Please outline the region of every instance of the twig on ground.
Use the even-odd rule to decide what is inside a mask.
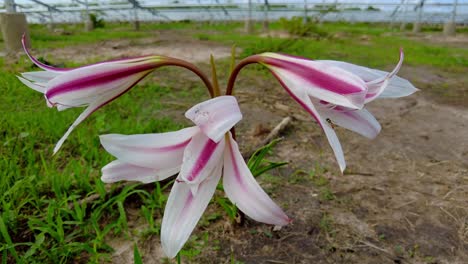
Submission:
[[[264,139],[252,149],[243,154],[244,157],[250,157],[257,149],[266,145],[276,138],[285,130],[292,120],[292,118],[288,116],[288,117],[283,118],[281,122],[277,124],[273,130],[269,133],[265,139]]]

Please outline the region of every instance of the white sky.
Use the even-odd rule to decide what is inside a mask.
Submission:
[[[372,4],[373,3],[400,3],[402,0],[338,0],[338,2],[345,2],[349,3],[356,2]],[[215,0],[178,0],[179,2],[184,3],[199,3],[197,2],[206,3],[215,3]],[[41,0],[41,1],[49,4],[60,3],[71,3],[73,0]],[[170,3],[175,0],[140,0],[141,2],[152,3]],[[284,3],[287,2],[300,3],[304,0],[268,0],[272,3],[276,2],[280,2]],[[426,0],[427,3],[435,2],[442,3],[453,3],[455,0]],[[247,0],[219,0],[219,2],[223,2],[244,3],[249,1]],[[16,3],[21,4],[33,4],[33,2],[29,0],[15,0]],[[105,0],[105,1],[87,0],[90,2],[122,2],[126,0]],[[311,3],[324,2],[335,2],[335,0],[307,0]],[[468,3],[468,0],[458,0],[459,3]],[[251,0],[254,2],[263,2],[263,0]],[[421,0],[408,0],[411,2],[418,2]]]

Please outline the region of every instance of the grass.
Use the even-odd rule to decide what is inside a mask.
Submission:
[[[3,95],[0,100],[0,158],[0,169],[3,173],[0,179],[0,263],[101,263],[109,260],[112,249],[107,243],[107,237],[118,235],[131,237],[136,235],[128,227],[127,206],[132,205],[139,209],[147,224],[139,235],[143,237],[158,234],[160,221],[170,184],[156,184],[146,187],[136,184],[119,187],[115,185],[105,186],[100,180],[100,168],[114,159],[100,147],[98,135],[109,133],[153,133],[176,130],[186,125],[182,118],[174,120],[162,114],[172,101],[193,102],[205,97],[206,93],[198,82],[187,84],[187,80],[170,80],[178,74],[177,70],[167,69],[158,70],[153,76],[166,76],[164,84],[151,77],[114,102],[101,109],[79,126],[65,143],[63,149],[53,157],[52,150],[56,142],[83,109],[71,109],[61,112],[46,107],[42,96],[22,85],[14,76],[20,72],[32,71],[31,64],[23,58],[14,64],[0,60],[1,72],[0,79]],[[61,25],[62,33],[52,33],[43,26],[31,25],[30,30],[34,48],[46,49],[93,43],[122,38],[144,38],[158,30],[179,30],[188,31],[198,39],[215,41],[229,45],[235,44],[243,49],[243,56],[268,50],[289,53],[308,57],[344,60],[374,67],[387,67],[395,63],[398,49],[403,46],[407,55],[406,64],[417,66],[427,66],[446,71],[461,72],[468,66],[468,50],[460,48],[447,48],[440,45],[410,39],[401,34],[387,35],[388,30],[383,24],[371,28],[366,24],[351,25],[342,23],[321,25],[321,30],[327,32],[329,36],[318,39],[301,38],[289,40],[241,34],[242,24],[214,24],[180,22],[161,24],[142,24],[140,32],[133,32],[131,24],[110,24],[91,32],[81,32],[81,25]],[[321,190],[319,199],[326,201],[335,198],[326,178],[322,176],[322,170],[318,167],[305,178]],[[207,233],[199,237],[193,237],[181,255],[185,258],[191,259],[200,252],[209,240]],[[224,208],[228,217],[235,218],[236,210],[222,198],[218,198],[219,208]],[[319,226],[327,233],[333,233],[333,220],[325,214]],[[223,216],[213,213],[200,222],[209,223]],[[269,162],[256,165],[259,170],[275,165]],[[263,71],[251,66],[246,74],[256,74]],[[271,30],[282,30],[280,23],[271,23]],[[141,256],[137,246],[134,246],[135,256]],[[224,62],[222,72],[227,70],[229,64]],[[96,197],[88,202],[86,197]],[[336,36],[345,32],[345,37]],[[362,39],[363,33],[369,38]],[[71,60],[67,65],[76,64]]]
[[[281,52],[316,59],[326,59],[341,60],[371,67],[387,67],[398,62],[398,49],[403,48],[406,54],[405,65],[422,66],[428,66],[443,70],[462,72],[468,67],[468,50],[460,47],[454,47],[448,48],[440,44],[428,43],[424,40],[416,40],[409,38],[402,34],[390,34],[388,28],[382,25],[378,25],[371,28],[366,24],[355,25],[343,24],[326,24],[320,27],[320,31],[328,32],[328,37],[318,39],[310,38],[296,38],[292,39],[276,38],[253,35],[239,34],[241,28],[218,34],[209,34],[201,33],[196,36],[206,40],[217,41],[229,45],[236,45],[244,48],[243,57],[267,51]],[[279,29],[277,24],[272,24],[271,29]]]

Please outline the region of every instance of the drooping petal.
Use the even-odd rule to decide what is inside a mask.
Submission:
[[[24,78],[29,80],[35,82],[45,83],[58,76],[63,73],[50,72],[48,71],[37,71],[33,72],[29,72],[21,73],[21,74]]]
[[[346,109],[334,108],[330,109],[318,107],[317,109],[322,117],[328,120],[332,123],[350,130],[362,135],[368,138],[372,139],[376,137],[380,131],[381,127],[379,123],[372,114],[365,109],[356,110],[352,109]]]
[[[123,162],[132,164],[137,166],[159,170],[171,168],[180,167],[182,163],[184,150],[191,140],[194,135],[200,131],[197,127],[189,127],[178,131],[165,133],[153,134],[126,135],[114,134],[102,135],[100,138],[101,143],[108,152]]]
[[[283,73],[281,69],[275,69],[274,74],[277,78],[283,87],[293,99],[301,105],[318,123],[321,126],[325,133],[339,165],[341,171],[343,172],[346,167],[343,151],[341,145],[335,132],[331,126],[321,117],[319,113],[315,108],[310,99],[306,91],[300,87],[295,86],[291,84],[289,79],[279,77],[275,75],[277,74],[281,76]]]
[[[398,63],[392,72],[388,72],[369,68],[340,61],[324,60],[318,60],[321,62],[338,67],[357,75],[370,85],[366,101],[366,103],[376,98],[392,98],[408,96],[418,90],[407,80],[397,76],[396,75],[402,64],[404,56],[403,52],[400,50],[400,58]]]
[[[384,89],[382,93],[377,97],[379,98],[396,98],[408,96],[418,91],[418,89],[412,85],[409,81],[403,78],[396,76],[394,76],[394,77],[390,79],[390,83],[388,84],[386,89]]]
[[[117,93],[122,90],[126,90],[134,86],[140,80],[152,71],[156,66],[151,63],[146,64],[133,67],[131,65],[115,64],[97,65],[79,68],[71,71],[66,74],[63,74],[53,79],[47,83],[47,87],[46,96],[52,104],[58,103],[63,105],[74,106],[76,107],[88,104],[97,98],[110,93]]]
[[[141,78],[133,82],[131,85],[119,87],[119,89],[112,90],[107,92],[103,94],[99,97],[95,98],[93,102],[89,104],[87,108],[80,115],[69,128],[56,145],[53,152],[55,154],[60,148],[66,139],[74,129],[78,125],[94,112],[101,107],[109,103],[124,93],[129,89],[135,85],[139,80],[145,76],[141,76]],[[76,107],[74,105],[70,105],[64,104],[61,110],[72,107]],[[49,101],[46,94],[45,96],[48,104],[53,106],[53,103]]]
[[[77,126],[101,106],[104,104],[103,100],[99,100],[89,105],[78,117],[72,124],[65,133],[60,140],[59,140],[54,148],[53,153],[54,155],[59,150],[65,141],[74,129]]]
[[[389,84],[392,77],[396,76],[402,65],[403,64],[404,56],[403,50],[400,50],[400,56],[399,61],[393,70],[385,76],[376,79],[368,82],[366,83],[368,87],[368,91],[366,95],[366,99],[365,102],[367,103],[374,100],[375,99],[384,91]]]
[[[222,161],[222,156],[226,141],[222,140],[217,143],[209,138],[203,133],[200,132],[195,134],[190,142],[185,149],[183,156],[183,162],[179,176],[179,180],[183,181],[190,185],[195,195],[200,182],[207,178],[212,172]]]
[[[30,88],[36,91],[43,93],[45,93],[47,89],[45,86],[45,84],[34,83],[22,77],[18,76],[16,77],[24,84]]]
[[[188,239],[202,215],[215,191],[221,175],[222,164],[218,164],[215,169],[211,172],[209,177],[199,184],[198,192],[194,195],[191,190],[191,186],[183,182],[176,181],[169,196],[165,209],[161,227],[161,239],[162,247],[166,255],[171,258],[175,257]]]
[[[363,80],[355,75],[338,67],[324,63],[304,59],[300,58],[272,53],[265,53],[258,55],[263,57],[261,63],[274,72],[276,77],[284,80],[291,86],[306,90],[309,95],[324,101],[343,106],[356,109],[362,108],[367,90],[367,86]]]
[[[123,162],[116,160],[108,164],[102,168],[102,173],[101,180],[106,183],[111,183],[119,181],[138,181],[144,183],[148,183],[163,180],[175,174],[180,170],[180,166],[163,170],[159,170],[143,167],[128,163]]]
[[[67,109],[74,108],[73,106],[68,106],[64,105],[56,104],[56,107],[58,111],[62,111]]]
[[[264,191],[257,182],[248,168],[240,152],[239,151],[237,143],[233,140],[231,135],[229,132],[229,138],[224,153],[224,161],[223,184],[226,195],[240,210],[253,219],[257,221],[269,224],[281,226],[288,224],[291,221],[283,211]]]
[[[209,100],[205,101],[194,106],[185,113],[186,117],[191,120],[200,128],[202,132],[215,142],[219,142],[223,138],[225,133],[229,131],[234,125],[242,119],[242,115],[239,108],[236,98],[233,96],[220,96]]]

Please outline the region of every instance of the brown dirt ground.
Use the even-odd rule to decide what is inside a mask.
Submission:
[[[225,216],[199,228],[193,233],[200,238],[207,232],[210,239],[189,242],[203,251],[185,262],[194,263],[233,263],[232,259],[246,263],[468,263],[468,103],[468,97],[457,98],[457,102],[443,101],[437,93],[425,93],[425,89],[440,83],[452,83],[466,90],[466,77],[461,74],[444,74],[432,69],[416,67],[403,67],[400,75],[413,81],[422,91],[407,98],[380,100],[370,103],[369,108],[382,125],[382,133],[374,140],[369,140],[351,132],[337,129],[346,157],[348,167],[343,176],[338,170],[334,158],[323,134],[308,115],[298,107],[272,78],[268,79],[254,73],[241,74],[236,90],[245,118],[238,126],[240,147],[250,146],[260,141],[266,133],[286,116],[291,116],[295,119],[283,135],[284,139],[277,147],[273,159],[291,162],[288,166],[260,179],[262,185],[294,221],[280,230],[247,219],[244,225],[232,224]],[[158,53],[194,61],[205,61],[211,52],[218,58],[229,56],[230,48],[205,41],[172,39],[164,34],[135,43],[124,41],[113,42],[110,48],[101,44],[92,46],[99,50],[102,57],[128,56]],[[168,263],[163,259],[158,236],[152,236],[138,241],[145,263]],[[114,248],[113,263],[130,263],[133,259],[133,241],[113,238],[109,242]],[[138,216],[139,208],[129,208],[130,228],[143,229],[146,223]],[[55,56],[71,56],[79,62],[75,48],[71,50],[53,51]],[[222,210],[211,204],[205,215]],[[196,82],[195,78],[182,75],[182,81]],[[171,77],[169,73],[167,77],[152,77],[159,82]],[[181,114],[185,109],[176,109],[174,113]],[[90,46],[83,46],[82,50],[89,50]]]

